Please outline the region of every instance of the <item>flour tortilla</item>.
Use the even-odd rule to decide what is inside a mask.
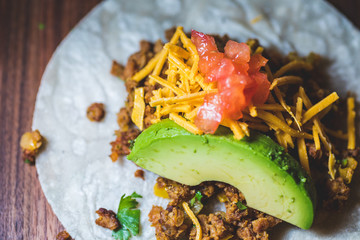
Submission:
[[[78,24],[60,45],[54,54],[45,71],[37,97],[32,129],[39,129],[48,141],[45,151],[38,158],[36,164],[42,188],[53,210],[69,233],[76,239],[111,239],[111,231],[100,227],[94,223],[97,216],[94,212],[101,207],[117,210],[119,200],[122,194],[130,194],[135,191],[145,197],[140,200],[141,218],[141,234],[131,239],[154,239],[154,229],[150,227],[147,217],[152,205],[166,205],[166,200],[155,197],[152,190],[157,176],[147,171],[144,180],[133,177],[137,166],[124,159],[113,164],[109,158],[110,150],[109,142],[115,139],[114,132],[117,128],[116,113],[124,104],[126,93],[123,82],[109,73],[113,58],[125,64],[130,54],[138,50],[140,39],[154,41],[164,37],[163,30],[175,25],[183,25],[186,31],[193,29],[208,33],[228,34],[232,38],[243,41],[249,38],[258,38],[264,47],[274,47],[284,53],[295,50],[302,56],[314,51],[328,58],[331,64],[328,71],[332,81],[332,88],[343,95],[350,90],[360,95],[359,79],[360,73],[360,33],[346,18],[325,2],[320,0],[307,1],[301,0],[274,0],[270,1],[254,0],[223,1],[137,0],[128,1],[124,0],[114,1],[109,0],[101,3]],[[342,213],[329,217],[319,214],[312,229],[307,231],[295,228],[287,224],[275,228],[272,233],[275,239],[358,239],[360,232],[360,181],[357,177],[353,183],[352,196],[347,207]],[[106,116],[104,121],[99,123],[90,122],[85,115],[87,106],[94,102],[103,102],[106,107]],[[251,20],[260,16],[261,21],[251,25]]]

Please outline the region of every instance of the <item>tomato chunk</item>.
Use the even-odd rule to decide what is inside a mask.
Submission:
[[[210,36],[200,32],[193,30],[192,29],[191,36],[191,40],[195,45],[197,48],[197,49],[199,56],[201,56],[210,51],[218,51],[214,38]]]
[[[270,91],[269,89],[271,84],[270,83],[267,78],[267,75],[263,73],[258,72],[256,73],[251,75],[253,79],[255,79],[256,82],[258,87],[257,86],[256,91],[254,94],[252,98],[252,102],[255,104],[264,104],[268,98]]]
[[[226,43],[224,50],[225,50],[225,56],[231,59],[235,62],[240,63],[245,63],[249,62],[250,58],[250,50],[249,46],[245,43],[238,43],[234,41],[230,40]]]
[[[260,68],[266,65],[266,64],[268,60],[265,58],[260,54],[253,54],[255,55],[251,56],[249,63],[249,73],[254,73],[259,72]]]
[[[220,96],[217,94],[213,94],[205,96],[204,100],[204,104],[200,107],[195,120],[195,125],[199,127],[204,133],[211,134],[215,133],[216,130],[223,119],[223,109],[220,103]]]

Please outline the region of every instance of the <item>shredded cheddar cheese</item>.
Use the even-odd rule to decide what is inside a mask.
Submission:
[[[169,115],[169,119],[173,120],[175,122],[179,125],[186,129],[195,134],[202,134],[202,131],[194,124],[188,121],[182,117],[175,113],[170,113]]]
[[[349,97],[347,100],[347,108],[348,114],[347,118],[348,138],[348,149],[351,150],[355,149],[355,113],[354,109],[355,101],[353,97]]]
[[[201,226],[199,222],[199,221],[195,215],[191,210],[188,204],[189,203],[183,202],[182,205],[186,213],[189,217],[195,226],[196,228],[196,236],[195,240],[201,240],[202,238],[202,231]]]
[[[302,166],[306,171],[309,175],[311,175],[310,171],[309,162],[304,138],[299,138],[297,139],[298,151],[300,162]]]
[[[138,88],[135,89],[134,108],[131,117],[132,120],[135,124],[140,130],[143,130],[143,121],[145,109],[144,94],[144,88],[142,87]]]
[[[313,106],[305,112],[303,117],[302,124],[304,124],[309,120],[333,103],[337,100],[339,99],[339,97],[336,92],[334,92]]]
[[[302,84],[303,82],[302,78],[297,76],[283,76],[285,77],[281,77],[274,79],[270,87],[270,90],[274,89],[275,86],[280,86],[290,84]]]
[[[300,61],[296,60],[285,65],[278,70],[274,75],[275,78],[282,76],[288,72],[293,71],[297,71],[302,69],[307,70],[307,71],[312,70],[313,66],[310,64],[304,61]]]

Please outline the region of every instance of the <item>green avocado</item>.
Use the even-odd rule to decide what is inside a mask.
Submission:
[[[283,148],[264,135],[256,132],[251,132],[250,137],[245,137],[239,141],[234,139],[231,134],[223,135],[194,135],[170,120],[165,120],[149,127],[137,137],[128,158],[141,167],[169,179],[188,185],[197,185],[204,181],[219,181],[227,183],[239,189],[244,195],[248,206],[283,220],[304,229],[309,229],[313,222],[316,192],[311,179],[301,167],[295,159],[285,152]]]

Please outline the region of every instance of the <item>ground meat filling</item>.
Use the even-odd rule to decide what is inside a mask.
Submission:
[[[34,130],[36,131],[27,132],[23,134],[20,140],[20,146],[22,150],[22,159],[26,162],[30,164],[34,164],[35,162],[36,155],[37,155],[40,149],[44,144],[45,140],[38,130]]]
[[[181,202],[191,202],[197,192],[201,192],[201,204],[206,205],[210,198],[218,197],[221,202],[225,202],[226,212],[219,212],[207,214],[202,214],[201,209],[197,211],[193,208],[194,213],[198,213],[197,217],[202,228],[203,239],[225,239],[229,236],[229,239],[268,239],[267,231],[282,221],[278,219],[250,208],[240,209],[236,203],[241,202],[244,206],[246,202],[242,193],[235,188],[227,184],[218,182],[204,182],[197,186],[187,186],[165,178],[159,177],[157,180],[157,187],[165,189],[168,194],[170,201],[166,209],[159,206],[154,206],[149,214],[149,220],[156,229],[156,235],[157,239],[180,239],[176,237],[186,233],[189,239],[196,239],[196,229],[192,227],[192,222],[186,216],[181,206]],[[178,221],[173,218],[179,217]],[[181,210],[182,214],[177,213]]]
[[[128,155],[130,152],[130,147],[132,142],[140,133],[141,132],[137,129],[133,128],[123,132],[117,131],[114,133],[118,136],[117,137],[115,141],[111,142],[112,150],[111,148],[112,153],[110,157],[114,161],[116,161],[120,155],[121,156]]]
[[[326,188],[325,195],[326,193],[325,200],[323,200],[323,207],[330,210],[333,209],[338,210],[342,208],[349,197],[350,189],[344,182],[343,178],[339,177],[333,180],[331,179],[327,179],[325,184]]]
[[[98,225],[111,230],[114,230],[120,227],[120,224],[116,216],[115,212],[111,211],[113,210],[108,210],[104,208],[101,208],[96,211],[96,212],[99,216],[100,217],[96,219],[95,223]]]
[[[104,118],[105,114],[104,104],[100,103],[92,103],[87,109],[87,118],[91,121],[99,122],[100,121]]]
[[[139,169],[135,171],[134,176],[138,178],[140,178],[144,180],[145,180],[144,174],[146,173],[141,169]]]
[[[187,230],[191,225],[191,221],[185,221],[185,216],[184,211],[180,207],[174,206],[168,207],[166,210],[159,206],[153,206],[149,214],[149,220],[152,224],[153,227],[155,227],[156,237],[159,240],[178,239],[183,236],[187,231]]]
[[[198,218],[202,228],[203,240],[218,239],[225,239],[228,237],[234,236],[233,234],[234,230],[232,226],[226,222],[222,213],[217,213],[213,214],[209,214],[208,216],[203,214],[200,214],[196,217]],[[190,238],[188,239],[196,239],[196,229],[192,228],[190,234]]]
[[[73,239],[68,232],[64,230],[64,231],[61,232],[57,234],[56,239],[57,240],[73,240]]]

